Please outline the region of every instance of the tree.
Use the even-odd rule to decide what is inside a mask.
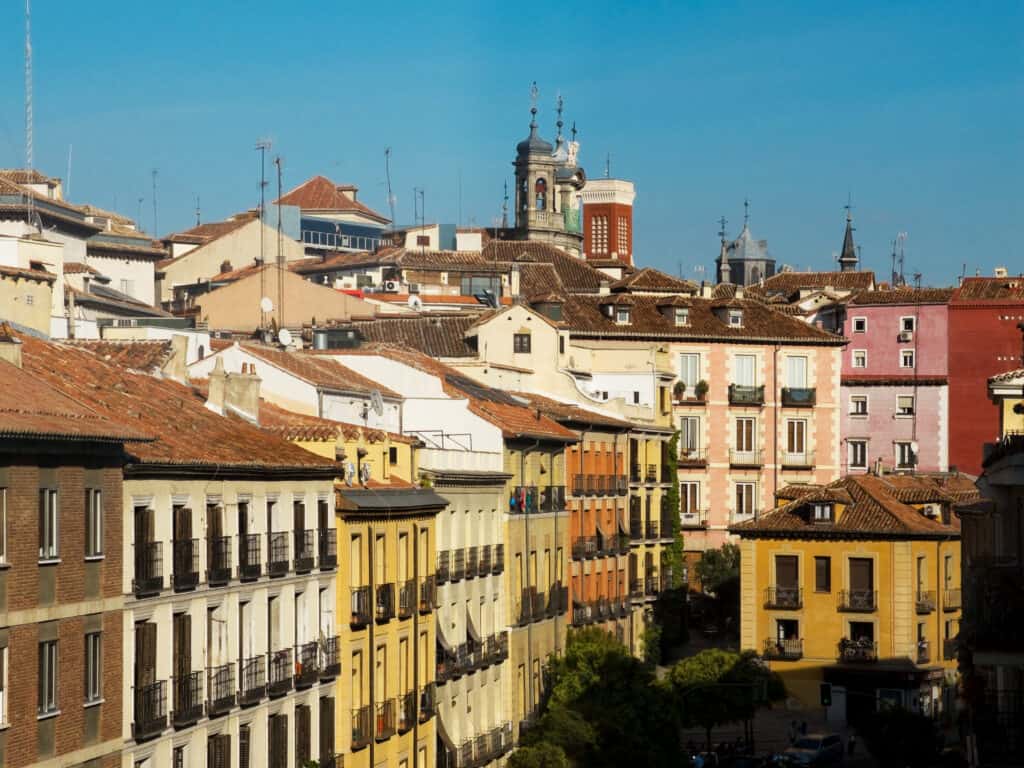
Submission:
[[[654,621],[646,626],[642,634],[643,654],[644,662],[653,667],[660,664],[662,657],[662,638],[663,634],[661,625]]]
[[[667,682],[675,697],[682,724],[687,727],[699,726],[705,730],[707,749],[711,748],[713,727],[752,719],[758,708],[785,697],[785,689],[779,677],[765,668],[753,651],[739,654],[718,649],[710,649],[676,663],[669,671]]]
[[[680,433],[676,431],[668,443],[666,450],[666,468],[671,482],[665,494],[665,503],[668,508],[671,527],[672,544],[665,549],[664,561],[672,570],[672,588],[677,588],[683,585],[684,548],[679,515],[680,505],[679,484],[677,480],[678,474],[678,444]]]
[[[559,747],[546,742],[539,742],[530,746],[523,746],[515,750],[511,755],[508,762],[509,768],[569,768],[569,762],[564,751]]]
[[[704,551],[696,566],[696,571],[704,592],[716,596],[723,590],[728,590],[739,583],[739,575],[740,553],[739,548],[736,544],[726,543],[719,549],[711,549]]]

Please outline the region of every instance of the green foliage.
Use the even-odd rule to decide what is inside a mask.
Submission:
[[[702,380],[698,381],[695,387],[695,394],[698,400],[703,400],[709,388],[709,386],[706,380],[700,379]]]
[[[658,665],[661,661],[662,655],[662,626],[656,622],[652,622],[645,627],[642,636],[644,662],[653,667]]]
[[[672,542],[663,555],[665,564],[672,568],[672,580],[671,587],[677,588],[683,585],[683,577],[684,551],[679,516],[680,502],[678,477],[678,448],[679,434],[677,430],[668,443],[666,451],[666,462],[668,474],[672,481],[665,494],[666,504],[670,512]]]
[[[523,746],[514,751],[510,756],[507,764],[509,768],[569,768],[570,764],[564,751],[558,746],[542,741],[529,746]]]
[[[933,722],[926,716],[900,708],[875,713],[860,727],[860,734],[869,752],[886,768],[919,768],[938,764],[939,744]]]
[[[740,553],[739,548],[736,544],[726,543],[719,549],[711,549],[704,551],[696,566],[697,575],[701,582],[704,592],[716,596],[735,591],[738,596]]]
[[[700,727],[705,730],[710,745],[712,729],[717,726],[753,718],[758,708],[785,697],[785,688],[780,678],[765,667],[753,652],[736,653],[717,649],[710,649],[680,661],[670,668],[666,682],[675,697],[682,724],[686,727]]]
[[[681,400],[685,393],[687,387],[686,382],[682,381],[677,381],[673,388],[674,395],[677,400]]]
[[[660,663],[664,664],[677,658],[679,648],[689,641],[686,613],[687,589],[685,587],[668,590],[659,595],[653,607],[654,615],[654,620],[661,629],[661,658]]]
[[[611,634],[592,627],[570,632],[564,656],[550,658],[548,669],[549,686],[542,713],[535,727],[527,732],[527,746],[554,745],[563,751],[570,766],[596,768],[626,765],[644,755],[649,766],[673,766],[678,746],[677,729],[668,689],[657,684],[652,671],[627,651]]]

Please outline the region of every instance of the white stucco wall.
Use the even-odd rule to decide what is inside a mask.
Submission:
[[[116,258],[103,255],[87,254],[85,263],[93,267],[111,280],[109,287],[128,294],[137,300],[150,305],[155,303],[154,261],[135,258]],[[127,281],[131,284],[126,290],[121,281]]]

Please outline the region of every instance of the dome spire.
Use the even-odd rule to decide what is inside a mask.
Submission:
[[[853,234],[854,228],[852,225],[852,206],[848,196],[848,201],[845,207],[846,213],[846,225],[843,244],[841,254],[838,260],[839,262],[841,271],[857,271],[859,264],[859,259],[856,248],[854,244]]]
[[[531,133],[535,132],[537,127],[536,118],[537,110],[537,103],[539,94],[539,90],[536,81],[533,81],[530,89],[531,105],[531,124],[530,122]]]

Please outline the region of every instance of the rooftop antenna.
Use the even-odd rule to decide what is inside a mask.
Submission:
[[[144,197],[140,196],[137,199],[137,212],[136,225],[141,228],[142,205],[144,201]]]
[[[564,124],[562,119],[563,107],[563,99],[559,90],[556,94],[556,112],[557,116],[556,125],[556,146],[560,146],[563,142],[562,129]]]
[[[536,123],[537,103],[539,95],[539,90],[536,81],[532,81],[530,92],[531,104],[531,123],[530,125],[531,129],[536,128]]]
[[[722,242],[724,243],[726,239],[726,228],[727,220],[724,215],[720,217],[719,222],[720,227],[718,233],[718,234]]]
[[[26,0],[25,11],[25,137],[26,169],[31,172],[34,164],[33,149],[33,111],[32,98],[33,94],[32,73],[31,18],[30,0]],[[33,220],[33,205],[34,199],[32,194],[27,194],[26,209],[29,224],[31,227]]]
[[[267,183],[265,179],[265,159],[266,151],[272,147],[271,139],[263,138],[256,141],[255,150],[260,153],[259,202],[258,216],[260,224],[259,230],[260,234],[260,251],[256,263],[262,268],[265,264],[264,222],[265,212],[265,189]],[[265,275],[266,269],[260,269],[260,296],[266,297]],[[263,311],[260,317],[260,330],[264,331],[264,323],[267,312]]]
[[[462,226],[462,172],[460,167],[457,173],[458,211],[457,218],[458,226]]]
[[[64,193],[66,198],[70,200],[71,194],[72,157],[73,145],[69,143],[66,178],[64,186]]]
[[[573,121],[570,131],[571,135],[571,140],[574,141],[576,140],[577,130],[575,121]]]
[[[278,272],[278,328],[284,328],[284,263],[282,217],[280,204],[277,204],[277,257],[276,261]],[[278,201],[282,193],[282,157],[278,154],[273,161],[277,170],[277,183]]]
[[[904,260],[905,256],[904,249],[904,244],[907,237],[907,232],[898,232],[895,243],[895,250],[898,250],[897,265],[898,263],[898,272],[894,271],[894,286],[898,280],[899,285],[905,285],[904,268]]]
[[[505,230],[508,226],[508,189],[507,178],[504,182],[504,192],[502,208],[501,227]]]
[[[153,216],[153,235],[158,237],[158,216],[157,193],[157,181],[158,171],[155,167],[151,172],[152,182],[152,194]]]
[[[749,199],[745,197],[744,202],[744,229],[748,228],[749,218]]]
[[[390,175],[390,163],[391,147],[385,147],[385,165],[388,203],[390,211],[392,226],[395,226],[395,197],[392,191]]]
[[[195,203],[196,226],[199,226],[201,223],[201,214],[200,199],[199,195],[196,194]]]
[[[606,154],[605,178],[610,178],[610,167],[611,159],[610,152]]]

